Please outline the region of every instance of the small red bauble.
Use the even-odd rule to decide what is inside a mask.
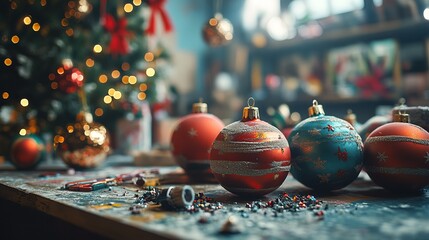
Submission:
[[[391,117],[389,116],[374,116],[369,119],[362,125],[359,127],[359,131],[358,132],[363,141],[365,141],[369,134],[370,134],[377,128],[387,123],[390,123],[391,121]]]
[[[214,175],[221,185],[227,190],[237,195],[252,196],[261,196],[269,193],[275,190],[283,183],[287,176],[290,169],[290,162],[291,156],[288,142],[282,133],[275,127],[266,122],[259,119],[259,115],[258,108],[254,107],[250,102],[254,98],[250,98],[248,102],[249,106],[244,108],[242,120],[228,125],[220,132],[213,144],[210,156],[210,165]]]
[[[373,131],[366,140],[364,146],[364,168],[374,183],[389,190],[397,192],[418,192],[429,185],[429,133],[419,126],[405,122],[396,122],[384,124]]]
[[[287,127],[289,128],[285,128],[281,130],[281,131],[285,137],[286,138],[288,138],[293,129],[293,127]]]
[[[34,168],[45,158],[46,154],[45,146],[40,138],[35,135],[28,135],[24,136],[20,136],[13,141],[10,154],[11,156],[11,161],[14,166],[18,169],[30,169]]]
[[[83,86],[84,82],[84,76],[81,71],[77,68],[73,66],[71,62],[65,60],[63,66],[57,69],[57,75],[55,76],[55,80],[56,80],[58,84],[58,88],[63,92],[69,94],[76,92],[79,89]]]
[[[180,119],[173,133],[172,132],[171,143],[172,153],[178,165],[181,166],[190,177],[201,180],[213,178],[210,167],[209,160],[211,146],[214,140],[224,126],[224,123],[214,115],[207,113],[207,104],[199,102],[193,105],[192,113]]]

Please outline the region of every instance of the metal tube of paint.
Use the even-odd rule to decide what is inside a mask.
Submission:
[[[195,197],[195,193],[192,187],[188,185],[183,185],[185,186],[172,186],[168,188],[164,189],[161,190],[161,192],[155,201],[161,203],[162,206],[166,208],[171,208],[175,209],[186,208],[192,205]]]

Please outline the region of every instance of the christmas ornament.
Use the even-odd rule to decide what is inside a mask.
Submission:
[[[404,104],[394,108],[392,111],[392,117],[400,112],[408,114],[409,116],[410,123],[417,125],[421,127],[427,131],[429,131],[429,107],[427,106],[407,106]]]
[[[121,16],[117,21],[112,15],[108,14],[105,14],[103,21],[103,25],[106,30],[111,34],[111,37],[109,47],[110,54],[115,55],[125,55],[129,53],[129,45],[127,39],[128,32],[126,28],[127,26],[127,19],[123,16]]]
[[[130,51],[129,44],[127,38],[130,34],[127,29],[127,25],[128,23],[123,9],[119,7],[117,9],[117,19],[112,15],[107,13],[107,4],[106,0],[100,0],[100,21],[105,30],[110,34],[109,53],[114,56],[121,55],[123,56],[128,54]]]
[[[56,80],[58,84],[58,88],[65,93],[69,94],[75,92],[83,86],[84,82],[84,77],[81,71],[77,68],[73,67],[73,66],[70,60],[64,60],[63,62],[63,66],[57,69],[57,75],[55,76],[55,80]]]
[[[289,138],[290,134],[295,126],[301,121],[301,117],[299,113],[297,112],[293,112],[287,122],[287,126],[281,130],[281,131],[287,139]]]
[[[44,142],[36,135],[30,134],[31,135],[19,136],[12,142],[12,145],[10,151],[10,158],[13,165],[18,169],[32,169],[36,167],[40,162],[46,158],[46,151]]]
[[[262,196],[275,190],[283,183],[287,176],[290,168],[290,151],[288,143],[286,139],[278,129],[265,121],[260,120],[258,107],[254,107],[254,99],[249,97],[248,106],[243,109],[242,119],[224,127],[217,137],[212,146],[210,157],[210,165],[214,175],[220,184],[227,190],[235,194],[239,195]]]
[[[339,189],[348,185],[356,179],[361,170],[363,162],[363,144],[360,137],[352,125],[341,119],[331,116],[326,116],[322,107],[314,99],[313,104],[309,109],[309,117],[295,126],[288,139],[291,145],[292,164],[291,171],[292,175],[300,182],[306,186],[315,190],[322,191],[327,191]]]
[[[271,118],[269,122],[271,124],[281,130],[281,131],[285,137],[287,139],[294,126],[301,121],[301,117],[299,113],[295,112],[291,113],[288,105],[286,104],[281,104],[278,108],[277,110],[272,107],[267,108],[267,113]]]
[[[155,17],[156,19],[156,14],[160,14],[162,22],[164,26],[164,30],[169,33],[173,29],[171,21],[164,7],[166,0],[148,0],[147,2],[150,8],[151,12],[149,20],[148,27],[145,32],[149,35],[155,35],[156,29],[156,24]]]
[[[269,119],[268,123],[278,128],[278,129],[282,129],[286,128],[287,124],[288,124],[288,120],[290,116],[290,110],[288,105],[284,104],[282,104],[276,109],[272,107],[268,107],[267,109],[267,113],[270,118]]]
[[[368,135],[377,128],[387,123],[391,122],[391,116],[387,115],[383,115],[381,116],[374,116],[369,119],[363,124],[360,127],[359,131],[358,131],[360,136],[362,139],[362,141],[365,141]]]
[[[419,126],[409,123],[409,115],[400,112],[394,115],[393,122],[385,124],[379,127],[372,132],[365,141],[364,150],[364,168],[374,183],[389,190],[397,192],[417,192],[429,185],[429,133]]]
[[[109,135],[105,127],[98,123],[92,121],[92,114],[83,111],[82,113],[78,114],[76,122],[72,124],[67,125],[66,129],[60,129],[54,140],[54,145],[61,159],[70,167],[78,169],[93,168],[99,166],[106,158],[110,150],[110,144]]]
[[[76,13],[72,15],[79,20],[85,17],[90,13],[92,12],[93,8],[92,4],[87,1],[89,0],[80,0],[78,1],[74,1],[73,4],[67,4],[69,8],[69,14],[72,13]]]
[[[172,153],[176,161],[185,171],[189,176],[198,179],[208,178],[212,177],[209,160],[211,146],[216,137],[225,125],[220,119],[213,115],[207,113],[207,104],[201,102],[193,104],[192,114],[187,115],[180,119],[172,135],[171,140]]]
[[[374,116],[369,119],[363,124],[360,127],[359,131],[358,131],[361,137],[363,142],[365,141],[369,134],[370,134],[377,128],[387,123],[393,122],[392,121],[392,117],[394,113],[398,113],[398,110],[404,108],[402,107],[406,107],[404,98],[400,98],[397,105],[392,109],[391,114],[387,114],[378,116]]]
[[[217,13],[213,18],[210,18],[203,28],[203,33],[202,31],[204,41],[208,44],[213,47],[224,45],[233,39],[233,26],[229,20],[222,17],[221,13]]]
[[[350,108],[347,112],[348,113],[344,116],[344,120],[350,123],[355,129],[355,130],[359,132],[361,127],[361,124],[357,121],[357,117],[356,116]]]
[[[293,129],[293,127],[288,127],[281,130],[281,131],[285,137],[286,138],[288,138]]]

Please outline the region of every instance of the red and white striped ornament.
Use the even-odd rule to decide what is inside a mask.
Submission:
[[[388,123],[377,128],[369,135],[364,144],[364,168],[372,180],[378,185],[395,192],[418,192],[429,185],[429,133],[422,128],[416,125],[408,123],[409,119],[407,114],[398,114],[392,123]]]
[[[288,142],[282,133],[275,127],[264,121],[260,120],[258,108],[254,106],[254,99],[249,97],[248,106],[243,109],[243,115],[241,120],[230,124],[223,128],[213,143],[210,156],[210,166],[214,175],[220,184],[227,190],[237,195],[260,196],[267,194],[277,189],[284,181],[289,173],[291,156]]]

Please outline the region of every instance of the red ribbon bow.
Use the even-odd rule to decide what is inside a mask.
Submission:
[[[125,55],[129,53],[129,45],[127,41],[126,37],[128,33],[126,29],[127,24],[127,20],[124,16],[117,20],[116,22],[113,16],[107,13],[104,17],[104,26],[106,30],[110,32],[111,36],[111,39],[109,47],[111,54],[116,55]]]
[[[159,13],[161,16],[165,31],[168,32],[172,30],[172,25],[170,20],[163,6],[166,1],[167,0],[148,0],[148,3],[150,7],[151,11],[148,27],[146,30],[147,34],[152,35],[154,35],[156,30],[155,19],[156,13]]]

